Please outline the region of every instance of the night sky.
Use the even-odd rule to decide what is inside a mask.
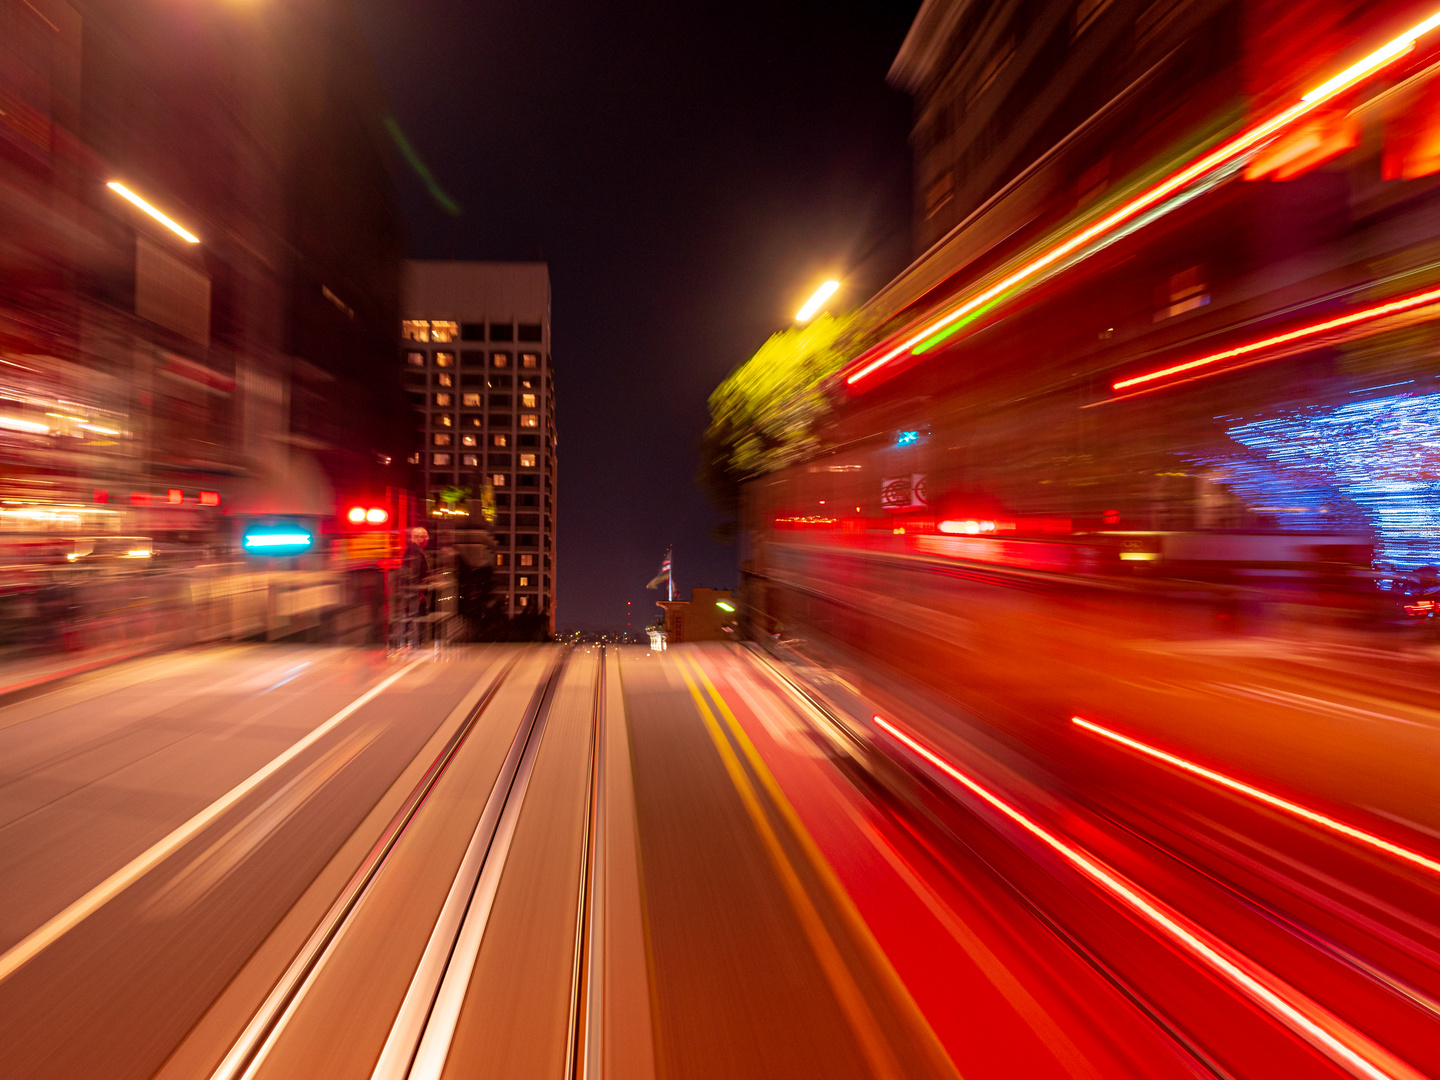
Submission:
[[[851,303],[861,302],[910,261],[909,98],[885,85],[885,75],[919,3],[671,3],[508,0],[355,0],[401,129],[464,215],[448,217],[396,157],[414,257],[492,260],[543,259],[550,264],[558,431],[558,627],[595,629],[624,627],[627,600],[633,601],[637,630],[655,618],[657,593],[643,588],[672,544],[679,587],[736,585],[736,549],[710,539],[719,517],[693,482],[709,390],[791,317],[822,276],[841,271]]]

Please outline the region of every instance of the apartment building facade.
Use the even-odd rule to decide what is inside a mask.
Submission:
[[[438,521],[462,511],[472,516],[493,509],[490,527],[496,547],[495,587],[505,598],[507,615],[545,613],[553,626],[556,593],[555,538],[557,466],[548,269],[545,263],[515,263],[412,260],[406,263],[403,286],[400,354],[403,382],[414,414],[417,446],[410,460],[422,470],[428,512]]]

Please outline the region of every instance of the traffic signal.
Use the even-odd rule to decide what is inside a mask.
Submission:
[[[382,507],[354,505],[349,508],[345,516],[348,522],[354,525],[383,525],[388,523],[390,515],[388,511]]]

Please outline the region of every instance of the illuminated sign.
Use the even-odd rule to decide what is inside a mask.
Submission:
[[[916,473],[909,475],[882,479],[881,502],[882,509],[888,512],[898,512],[923,508],[929,506],[926,488],[926,474]]]
[[[294,523],[251,525],[243,535],[242,546],[247,553],[260,556],[290,556],[305,553],[313,549],[314,537],[310,530]]]

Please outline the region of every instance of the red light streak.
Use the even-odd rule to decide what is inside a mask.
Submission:
[[[1192,954],[1213,968],[1352,1074],[1374,1080],[1422,1080],[1420,1074],[1324,1008],[1237,953],[1234,959],[1223,954],[1232,950],[1197,926],[1186,926],[1184,917],[1164,910],[1160,902],[1149,897],[1067,841],[1055,835],[878,714],[872,720],[894,738],[1060,854],[1068,862]]]
[[[1427,291],[1273,336],[1220,352],[1113,383],[1112,389],[1119,390],[1287,343],[1322,334],[1328,331],[1373,320],[1440,301],[1440,288]]]
[[[846,384],[852,386],[941,330],[994,300],[1095,240],[1101,238],[1214,169],[1228,163],[1271,138],[1297,120],[1350,89],[1414,47],[1415,41],[1440,25],[1440,12],[1416,25],[1309,92],[1291,106],[1244,131],[1127,202],[1098,221],[1067,238],[987,288],[969,297],[958,307],[930,323],[909,338],[846,377]]]
[[[1072,717],[1072,723],[1105,738],[1295,816],[1397,857],[1436,874],[1440,874],[1440,862],[1370,833],[1260,789],[1079,717]]]

